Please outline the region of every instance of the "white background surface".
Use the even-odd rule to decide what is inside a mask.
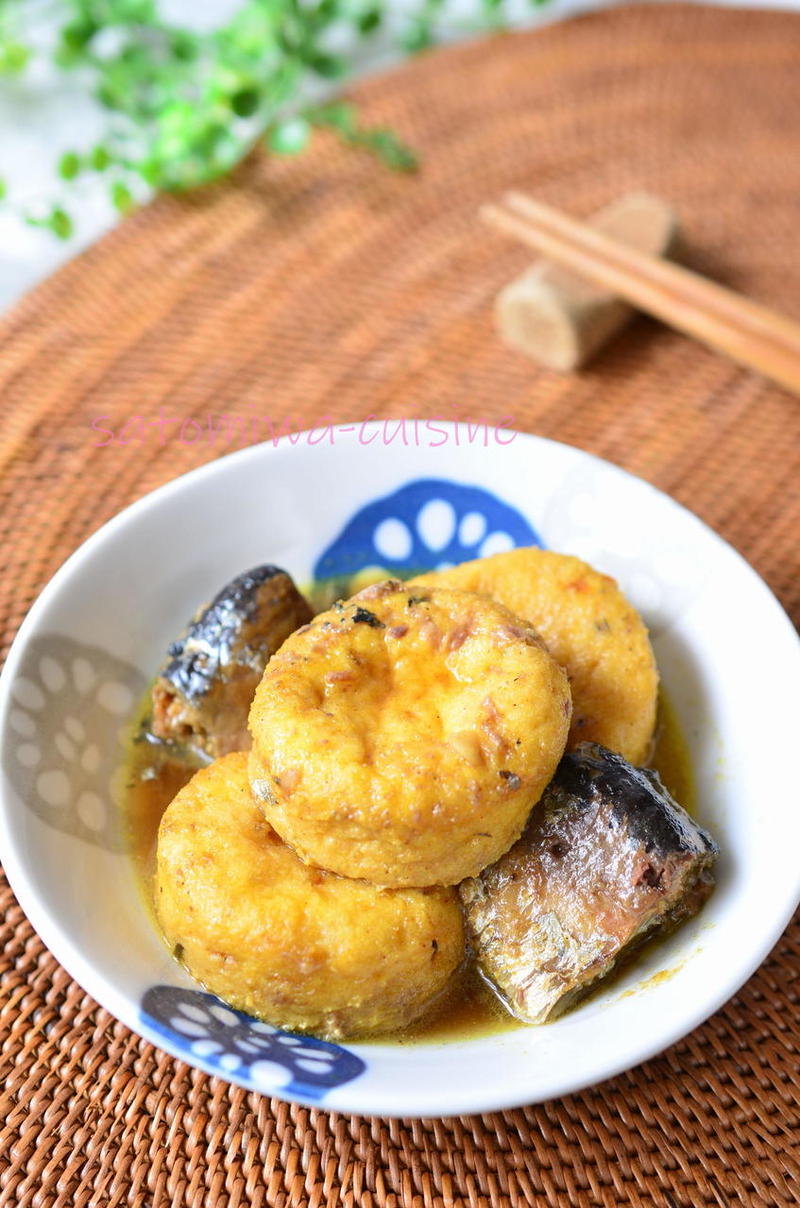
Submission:
[[[8,199],[0,205],[0,312],[9,306],[24,292],[120,220],[106,198],[107,186],[101,179],[86,177],[79,203],[71,205],[71,213],[76,222],[76,235],[64,244],[48,232],[29,227],[18,216],[19,209],[49,204],[58,188],[54,168],[62,151],[89,148],[97,141],[104,127],[104,113],[88,99],[76,80],[38,66],[18,81],[0,81],[0,174],[8,186]],[[237,6],[237,0],[161,0],[162,11],[177,20],[200,26],[210,25]],[[609,0],[552,0],[542,9],[531,9],[526,0],[520,0],[515,26],[541,25],[582,11],[609,6]],[[360,75],[398,60],[399,54],[378,49],[362,58]],[[743,7],[778,7],[800,10],[800,0],[734,0]],[[464,20],[454,16],[446,34],[452,41],[463,34]],[[454,11],[474,12],[477,6],[469,0],[460,0]],[[393,0],[398,9],[405,0]]]

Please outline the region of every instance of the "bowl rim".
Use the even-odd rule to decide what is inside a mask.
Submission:
[[[324,1109],[387,1117],[430,1118],[509,1109],[577,1092],[633,1069],[678,1042],[720,1009],[756,971],[779,940],[800,901],[800,865],[795,883],[785,886],[782,908],[762,924],[758,943],[749,947],[747,959],[736,963],[734,972],[714,987],[693,1010],[687,1010],[673,1026],[659,1027],[652,1037],[630,1050],[624,1059],[602,1063],[582,1074],[567,1076],[545,1092],[509,1094],[485,1084],[451,1102],[446,1087],[419,1087],[413,1094],[418,1107],[392,1093],[371,1092],[367,1101],[358,1095],[358,1080],[336,1089],[336,1104],[318,1103],[299,1095],[284,1095],[280,1088],[260,1093]],[[0,857],[10,885],[26,916],[53,956],[83,989],[131,1031],[177,1059],[231,1083],[253,1090],[253,1082],[233,1071],[223,1071],[174,1044],[142,1019],[138,1006],[83,954],[69,933],[44,906],[9,826],[9,797],[4,783],[0,783]],[[11,691],[23,653],[59,592],[85,560],[91,559],[138,517],[192,486],[214,478],[221,469],[268,457],[296,457],[303,433],[234,450],[176,477],[133,501],[90,534],[61,564],[34,601],[16,633],[0,676],[0,730],[12,703]],[[774,613],[774,624],[784,629],[800,660],[800,646],[794,626],[774,593],[738,551],[688,508],[647,481],[608,460],[570,444],[529,433],[515,431],[514,436],[541,449],[562,448],[622,477],[638,490],[643,489],[693,520],[705,537],[725,548]],[[356,439],[339,439],[335,446],[315,446],[333,457],[350,454]],[[352,1052],[368,1055],[381,1046],[377,1044],[344,1044]],[[364,433],[382,427],[382,419],[360,425]],[[438,427],[456,430],[464,425],[437,420]]]

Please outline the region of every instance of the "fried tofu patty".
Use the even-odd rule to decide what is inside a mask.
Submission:
[[[250,794],[245,753],[226,755],[198,773],[177,795],[162,818],[157,847],[156,909],[165,938],[193,976],[228,1003],[273,1024],[335,1038],[391,1031],[411,1024],[443,992],[464,959],[464,932],[457,892],[449,888],[386,890],[306,866],[279,838]]]
[[[573,701],[573,715],[568,745],[570,750],[583,741],[597,742],[635,764],[641,764],[648,756],[656,722],[658,674],[646,627],[613,580],[577,558],[535,548],[520,548],[422,576],[414,583],[484,593],[528,621],[543,639],[551,653],[569,675]]]
[[[459,591],[410,589],[395,580],[373,586],[322,614],[289,638],[269,662],[251,707],[250,783],[274,829],[310,864],[386,886],[453,885],[497,859],[519,836],[530,811],[554,773],[565,746],[572,706],[567,677],[533,632],[511,612],[486,598]]]

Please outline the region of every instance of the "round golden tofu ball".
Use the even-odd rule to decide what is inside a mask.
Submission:
[[[573,702],[573,715],[568,745],[570,749],[582,741],[597,742],[638,765],[647,758],[654,732],[657,706],[658,674],[646,627],[613,580],[577,558],[535,548],[520,548],[422,576],[414,583],[484,593],[527,620],[546,643],[548,649],[569,675]]]
[[[572,710],[567,678],[530,628],[506,609],[480,596],[459,591],[411,589],[394,580],[371,587],[316,617],[310,625],[290,636],[269,662],[251,707],[250,783],[273,827],[308,863],[385,886],[453,885],[497,859],[517,838],[563,754]]]
[[[304,865],[268,824],[250,791],[245,753],[225,756],[197,773],[169,805],[160,825],[157,850],[156,909],[166,940],[193,976],[230,1005],[277,1025],[330,1038],[352,1037],[402,1029],[416,1019],[441,995],[464,960],[464,933],[457,892],[451,888],[383,890],[362,881],[348,879]]]

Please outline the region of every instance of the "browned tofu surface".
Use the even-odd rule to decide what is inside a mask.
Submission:
[[[567,677],[529,627],[500,605],[472,593],[439,589],[413,590],[388,580],[317,616],[309,627],[293,635],[269,662],[249,713],[253,745],[250,758],[251,786],[272,826],[307,861],[346,876],[361,877],[381,885],[452,885],[494,860],[519,837],[529,812],[553,774],[566,744],[571,708]]]
[[[648,758],[656,720],[658,673],[646,626],[613,579],[575,557],[533,547],[523,547],[424,575],[415,582],[483,593],[525,619],[542,638],[551,654],[568,673],[574,705],[568,749],[586,741],[599,743],[637,765]]]
[[[459,896],[454,888],[387,890],[305,866],[269,826],[249,790],[246,753],[225,756],[198,772],[178,793],[164,815],[158,835],[156,909],[167,942],[189,971],[206,987],[232,1005],[271,1023],[334,1038],[385,1032],[408,1027],[445,991],[464,959],[464,935]]]

